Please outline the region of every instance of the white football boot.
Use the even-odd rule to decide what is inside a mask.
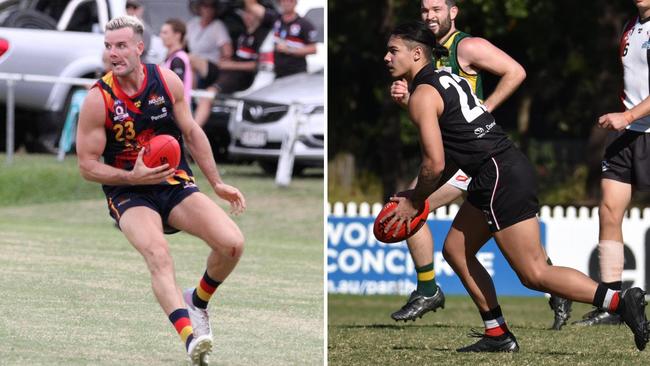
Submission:
[[[208,366],[208,355],[211,351],[212,347],[212,339],[209,335],[197,336],[195,334],[193,339],[190,343],[187,351],[191,362],[189,363],[193,366]]]
[[[203,336],[208,336],[211,341],[213,336],[212,332],[209,319],[209,315],[207,309],[203,309],[195,307],[192,300],[192,295],[194,291],[194,288],[188,288],[183,293],[183,297],[186,304],[190,319],[192,324],[194,337],[199,338]]]

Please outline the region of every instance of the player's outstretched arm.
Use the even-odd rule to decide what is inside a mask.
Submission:
[[[173,71],[162,68],[159,69],[167,84],[174,100],[174,115],[176,123],[183,135],[186,145],[189,149],[192,156],[218,196],[230,203],[232,213],[237,214],[241,213],[246,209],[246,204],[244,196],[238,189],[223,182],[219,173],[208,139],[203,130],[194,120],[190,112],[188,105],[184,100],[184,94],[182,81],[178,77]]]
[[[175,169],[170,169],[167,163],[155,168],[149,168],[145,166],[142,160],[143,151],[140,151],[133,170],[129,171],[110,166],[100,161],[107,141],[106,132],[104,125],[106,114],[103,100],[100,89],[96,87],[91,89],[85,99],[80,112],[76,141],[76,147],[79,167],[81,175],[87,180],[109,185],[130,185],[153,184],[158,183],[172,177]]]
[[[504,102],[521,84],[527,75],[524,68],[507,54],[483,38],[477,37],[463,39],[459,44],[457,53],[459,61],[463,64],[469,64],[474,72],[485,70],[500,77],[500,79],[495,89],[484,102],[490,113]]]

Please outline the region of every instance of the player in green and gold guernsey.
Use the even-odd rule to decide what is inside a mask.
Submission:
[[[505,101],[522,83],[526,75],[522,66],[504,52],[483,38],[475,37],[456,29],[455,22],[459,10],[455,0],[421,0],[421,19],[434,35],[439,44],[447,50],[446,54],[436,55],[436,67],[462,77],[468,81],[474,93],[483,101],[483,105],[491,112]],[[415,265],[417,274],[417,289],[412,293],[407,302],[402,308],[391,315],[394,320],[414,320],[427,312],[444,306],[444,295],[435,282],[435,270],[433,264],[433,238],[427,225],[406,241]],[[468,188],[471,178],[461,170],[452,170],[452,164],[448,164],[444,182],[429,198],[431,211],[459,198]],[[555,312],[554,329],[560,329],[566,322],[569,316],[571,303],[564,299],[553,296],[550,303]],[[406,106],[410,96],[406,79],[393,82],[390,90],[391,96],[399,105]],[[485,100],[481,75],[484,70],[499,77],[499,81],[493,92]]]
[[[474,92],[480,100],[484,100],[483,88],[482,83],[481,70],[479,69],[474,72],[467,72],[460,66],[458,58],[458,46],[461,41],[462,40],[472,36],[459,30],[454,30],[442,45],[442,46],[449,51],[447,55],[441,55],[436,58],[436,68],[445,70],[451,73],[455,74],[464,78],[468,81]]]
[[[224,183],[220,176],[206,135],[193,119],[185,100],[183,83],[173,71],[150,64],[142,64],[140,58],[144,50],[142,22],[131,16],[122,16],[112,20],[106,25],[105,46],[112,70],[93,86],[86,97],[80,114],[77,138],[77,152],[80,171],[85,179],[103,184],[110,213],[127,239],[144,258],[150,272],[153,291],[160,305],[182,340],[193,365],[207,365],[207,356],[212,347],[212,334],[207,309],[208,302],[218,287],[234,269],[243,251],[244,237],[232,219],[206,195],[199,191],[186,160],[181,151],[181,162],[176,170],[166,164],[151,169],[143,163],[144,146],[151,137],[162,134],[174,136],[187,147],[216,194],[230,203],[232,214],[242,213],[246,206],[243,194],[236,188]],[[174,265],[164,233],[182,230],[194,235],[205,241],[210,248],[205,272],[197,282],[197,286],[182,292],[176,283]]]

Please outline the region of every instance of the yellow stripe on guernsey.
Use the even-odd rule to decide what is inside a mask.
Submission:
[[[448,59],[446,63],[444,58],[436,60],[436,68],[442,68],[447,67],[447,71],[458,75],[468,80],[473,92],[477,94],[477,86],[478,74],[469,74],[462,70],[457,58],[457,43],[455,46],[456,49],[451,50],[455,40],[461,33],[459,31],[455,31],[446,41],[442,46],[449,50],[449,58],[453,58],[453,60],[449,60]]]
[[[199,298],[204,301],[208,302],[210,299],[212,295],[204,290],[201,286],[197,286],[199,287],[196,287],[196,292]]]
[[[108,86],[112,89],[114,85],[113,82],[112,72],[109,72],[103,76],[102,79]]]
[[[186,342],[187,338],[193,333],[193,329],[191,325],[188,325],[184,327],[179,334],[183,342]]]
[[[435,278],[435,271],[433,270],[430,271],[419,273],[417,275],[418,281],[429,281]]]

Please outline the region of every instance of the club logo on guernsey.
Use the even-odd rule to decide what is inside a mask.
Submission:
[[[476,128],[474,131],[474,132],[477,136],[477,138],[481,138],[493,128],[496,124],[496,122],[492,122],[492,123],[485,125],[485,129],[481,127]]]
[[[602,162],[601,160],[601,171],[604,172],[609,170],[609,163],[607,161],[603,160]]]
[[[301,27],[299,24],[293,24],[290,26],[289,35],[293,36],[297,36],[300,33]]]
[[[165,103],[165,99],[163,96],[159,96],[155,94],[154,94],[149,98],[148,103],[148,105],[155,105],[157,106],[162,105]]]
[[[120,99],[114,101],[113,109],[115,114],[114,121],[123,121],[129,117],[124,102],[123,103]]]

